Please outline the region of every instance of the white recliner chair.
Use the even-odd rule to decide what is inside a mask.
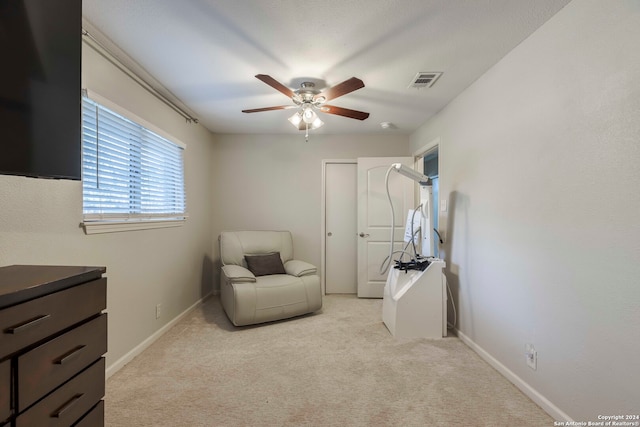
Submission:
[[[221,301],[226,314],[234,325],[239,326],[248,325],[284,319],[317,311],[322,307],[322,296],[320,282],[316,267],[310,263],[293,259],[293,249],[292,236],[289,231],[226,231],[221,233],[219,238],[222,267],[221,278]]]

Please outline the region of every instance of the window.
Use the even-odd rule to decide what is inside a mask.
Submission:
[[[186,219],[185,208],[183,153],[184,147],[137,123],[124,116],[85,96],[83,100],[83,162],[82,171],[83,193],[83,211],[85,231],[89,234],[100,232],[119,231],[180,225]]]

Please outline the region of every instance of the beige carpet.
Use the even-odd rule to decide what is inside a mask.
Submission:
[[[233,327],[224,314],[217,298],[212,298],[184,319],[143,353],[109,379],[106,396],[106,425],[116,427],[149,426],[466,426],[553,426],[553,420],[540,408],[456,338],[397,340],[390,335],[381,320],[381,300],[358,299],[352,296],[326,296],[322,311],[316,314],[266,325],[240,328]]]

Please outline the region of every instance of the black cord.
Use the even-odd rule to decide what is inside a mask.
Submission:
[[[414,257],[418,256],[416,247],[415,242],[415,236],[417,232],[416,230],[414,233],[414,223],[415,215],[418,209],[422,208],[422,204],[419,204],[414,210],[411,219],[411,232],[412,236],[411,237],[411,241],[414,253]]]
[[[443,244],[444,243],[442,238],[439,232],[435,228],[433,229],[434,231],[438,236],[440,244]]]

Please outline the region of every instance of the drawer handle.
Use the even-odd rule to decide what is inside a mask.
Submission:
[[[83,345],[80,345],[61,356],[53,362],[55,363],[53,364],[62,365],[63,365],[76,356],[81,353],[81,351],[87,346]]]
[[[48,314],[44,314],[46,315],[41,315],[15,326],[10,327],[5,330],[5,333],[12,334],[16,334],[37,325],[43,321],[52,317]]]
[[[61,406],[56,412],[51,415],[51,418],[61,418],[63,417],[65,412],[69,410],[83,395],[84,394],[80,393],[75,395],[74,395],[71,399]]]

